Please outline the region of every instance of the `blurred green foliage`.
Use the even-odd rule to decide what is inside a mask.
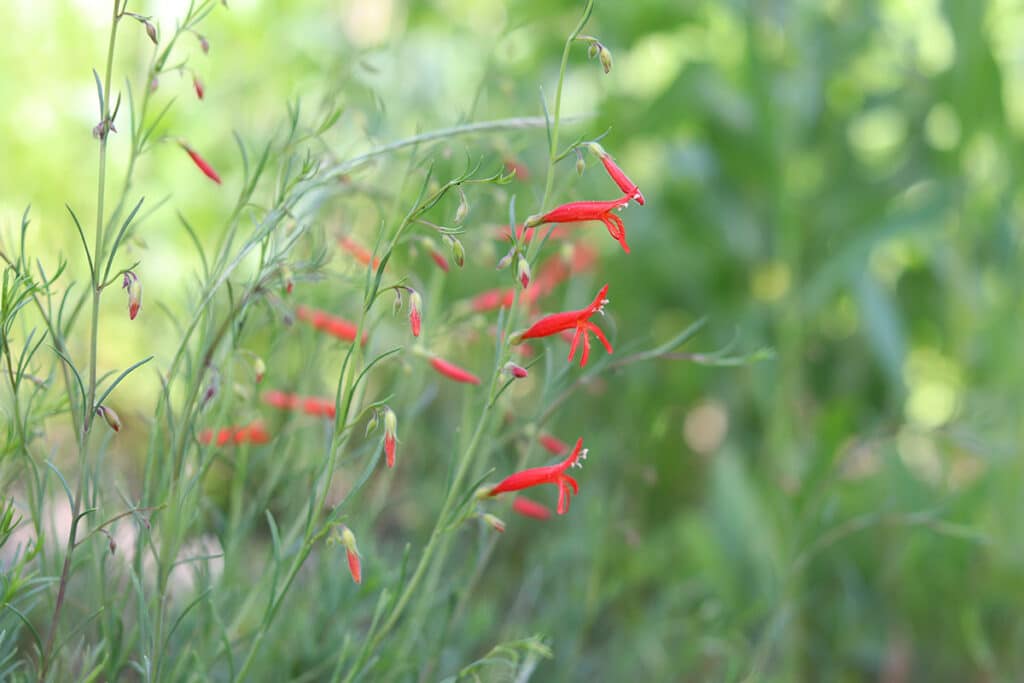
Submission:
[[[592,453],[570,514],[548,523],[510,523],[460,620],[447,622],[461,588],[441,581],[435,610],[415,617],[425,627],[420,647],[445,634],[434,677],[450,676],[500,642],[544,633],[555,658],[538,664],[537,680],[1006,681],[1024,678],[1024,471],[1020,451],[1024,378],[1021,249],[1024,198],[1017,186],[1024,131],[1024,7],[1012,0],[638,0],[599,3],[587,30],[612,49],[616,67],[606,77],[580,46],[571,55],[564,114],[594,117],[571,126],[571,135],[611,131],[603,142],[645,192],[647,207],[624,212],[634,252],[627,258],[608,242],[595,280],[569,287],[565,302],[579,302],[601,282],[610,281],[617,354],[650,347],[703,315],[711,322],[687,348],[694,351],[775,349],[775,359],[723,368],[683,358],[638,364],[591,384],[562,408],[554,424],[565,440],[584,434]],[[234,0],[207,25],[211,53],[188,58],[206,85],[206,100],[195,102],[188,75],[158,84],[178,100],[167,126],[204,152],[230,183],[240,172],[231,132],[257,139],[278,125],[288,101],[301,98],[307,110],[345,107],[326,151],[339,159],[418,131],[474,120],[540,114],[540,93],[552,95],[561,43],[579,11],[579,2],[535,0],[486,3],[463,0],[346,2]],[[88,216],[93,190],[95,103],[90,68],[103,62],[105,15],[89,2],[0,3],[0,24],[10,28],[0,47],[0,229],[8,240],[31,202],[36,244],[73,254],[76,237],[62,205]],[[309,560],[316,587],[297,592],[266,648],[298,677],[363,621],[335,621],[350,592],[340,556],[323,553]],[[419,544],[437,499],[438,477],[418,487],[414,476],[372,498],[384,521],[360,540],[372,574],[397,569],[406,540]],[[196,263],[170,208],[163,208],[132,247],[145,272],[148,313],[176,305]],[[231,199],[191,169],[175,145],[146,159],[141,191],[184,211],[208,240]],[[402,178],[401,160],[354,178],[381,193],[324,213],[328,234],[356,223],[370,235],[400,187],[388,186],[387,173]],[[460,170],[466,151],[515,158],[540,174],[545,152],[542,129],[449,145],[451,172]],[[112,367],[164,343],[112,313],[101,354]],[[556,185],[562,198],[601,195],[609,186],[594,170],[574,181],[570,159]],[[410,448],[433,462],[408,464],[415,471],[444,472],[445,428]],[[483,265],[449,287],[452,301],[491,285]],[[298,374],[304,361],[278,348],[270,375]],[[119,66],[130,73],[149,47],[140,29]],[[540,182],[513,186],[520,208],[537,204]],[[499,217],[504,206],[499,197],[482,199],[472,213]],[[465,548],[449,572],[462,577],[477,558]],[[174,17],[180,3],[152,3],[159,16]],[[329,288],[299,282],[333,305]],[[250,574],[259,575],[260,553],[252,552]],[[422,418],[447,421],[427,407]]]

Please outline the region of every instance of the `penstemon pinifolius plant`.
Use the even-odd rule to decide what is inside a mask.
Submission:
[[[0,325],[5,421],[0,466],[0,680],[331,680],[486,679],[500,675],[524,681],[550,651],[541,635],[494,636],[483,650],[460,649],[457,662],[440,657],[456,624],[465,617],[511,511],[521,525],[565,515],[582,487],[570,473],[587,458],[582,435],[565,444],[548,427],[576,390],[607,370],[670,354],[697,332],[699,322],[660,347],[612,360],[611,326],[598,322],[616,285],[611,275],[565,312],[544,315],[562,284],[586,282],[597,261],[596,222],[606,226],[621,259],[630,251],[621,210],[645,197],[597,139],[562,140],[568,123],[562,115],[563,86],[573,50],[585,51],[609,73],[612,53],[599,39],[582,33],[594,6],[590,0],[564,45],[553,100],[542,99],[544,115],[466,123],[401,139],[344,159],[326,138],[344,113],[332,105],[310,122],[298,103],[290,105],[276,134],[256,149],[236,134],[241,172],[220,174],[169,115],[173,108],[206,105],[207,84],[193,66],[211,50],[203,28],[224,10],[216,0],[193,1],[171,30],[118,0],[111,6],[106,62],[94,75],[98,102],[95,217],[68,207],[68,225],[81,240],[81,255],[47,265],[48,255],[30,254],[30,213],[0,247],[4,267]],[[238,193],[218,229],[196,225],[182,196],[149,202],[135,190],[161,146],[172,149],[224,192]],[[182,301],[164,303],[142,295],[159,256],[129,257],[128,245],[169,224],[178,224],[195,248],[197,273]],[[122,297],[130,323],[173,342],[169,354],[126,357],[122,367],[106,367],[98,350],[105,339],[110,297]],[[448,146],[458,137],[495,138],[517,131],[547,132],[544,169],[530,168],[493,143],[454,157]],[[147,69],[118,85],[113,69],[122,37],[141,30],[152,44]],[[497,266],[494,287],[457,301],[445,290],[456,269]],[[609,190],[601,197],[570,197],[571,160],[582,175],[588,157],[600,163]],[[374,188],[370,170],[405,155],[404,173]],[[130,386],[148,385],[155,405],[144,413],[130,408]],[[194,97],[177,101],[162,92],[179,75],[189,80]],[[107,167],[114,137],[126,139],[119,178]],[[405,542],[402,531],[428,526],[425,542]],[[409,521],[409,500],[433,519]],[[523,193],[533,175],[544,177],[537,193]],[[538,466],[540,451],[558,459]]]

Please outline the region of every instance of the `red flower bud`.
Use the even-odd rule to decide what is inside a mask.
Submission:
[[[128,307],[130,320],[134,320],[141,306],[142,290],[142,286],[136,274],[131,271],[125,271],[122,282],[122,288],[127,290],[128,298]]]
[[[514,512],[523,516],[543,520],[550,518],[551,512],[547,506],[536,502],[522,496],[517,496],[513,501],[512,508]]]
[[[202,100],[204,97],[204,87],[201,81],[197,76],[193,76],[193,83],[195,92],[199,100]]]
[[[526,378],[528,375],[528,371],[524,368],[510,361],[502,367],[502,372],[512,377],[519,379]]]
[[[501,519],[490,513],[486,513],[481,516],[483,520],[497,532],[502,533],[506,530],[506,524]]]
[[[361,584],[361,566],[360,557],[356,543],[355,536],[349,528],[345,527],[342,532],[341,537],[341,541],[346,550],[347,560],[349,568],[353,581],[357,584]]]
[[[433,368],[439,373],[457,382],[467,383],[479,385],[482,381],[476,376],[468,371],[438,357],[431,357],[430,362]]]
[[[356,324],[344,319],[319,310],[312,309],[300,304],[296,310],[298,318],[309,323],[315,328],[345,341],[355,341],[358,330]],[[368,336],[364,332],[361,343],[365,345]]]
[[[222,182],[219,176],[209,163],[190,147],[182,141],[178,143],[187,153],[198,168],[209,178],[218,184]]]
[[[384,412],[384,420],[386,464],[390,468],[394,466],[397,437],[397,419],[395,414],[391,408],[387,407]]]
[[[422,299],[418,291],[412,290],[409,299],[409,320],[412,333],[414,337],[419,337],[421,330],[421,315]]]

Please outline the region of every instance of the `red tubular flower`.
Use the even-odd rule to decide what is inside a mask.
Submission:
[[[319,310],[300,305],[296,310],[298,318],[310,323],[313,327],[345,341],[355,341],[358,332],[357,325],[352,322]],[[364,332],[361,343],[365,345],[368,336]]]
[[[526,517],[543,520],[550,518],[551,512],[547,506],[536,502],[522,496],[517,496],[513,501],[512,508],[514,512]]]
[[[335,414],[334,399],[309,396],[305,397],[293,394],[272,390],[263,393],[263,401],[269,405],[286,410],[300,410],[310,416],[319,417],[334,418]]]
[[[263,395],[263,399],[265,403],[278,408],[292,410],[297,408],[300,403],[300,397],[296,395],[283,392],[276,390],[268,390]]]
[[[607,283],[599,292],[590,306],[579,310],[552,314],[542,318],[520,335],[521,340],[555,335],[567,330],[575,329],[571,344],[568,360],[572,361],[575,356],[581,337],[583,341],[583,349],[580,361],[580,367],[584,367],[589,357],[590,347],[589,333],[593,332],[603,344],[609,354],[613,352],[612,347],[602,331],[588,319],[595,313],[603,313],[603,306],[609,302],[606,298],[608,287]]]
[[[514,290],[510,289],[493,289],[485,291],[473,298],[471,302],[472,310],[476,312],[485,312],[501,308],[510,308],[514,300]]]
[[[552,435],[548,434],[541,434],[538,438],[538,442],[547,450],[554,455],[562,455],[569,451],[569,446],[564,442]]]
[[[203,84],[197,76],[193,76],[193,81],[194,89],[196,93],[198,99],[201,100],[204,98],[204,92],[205,92]]]
[[[504,161],[504,165],[506,170],[511,173],[514,173],[519,180],[526,181],[530,179],[530,174],[526,166],[513,159],[509,158]]]
[[[445,272],[449,272],[450,267],[444,255],[440,252],[433,248],[430,248],[430,257],[434,260],[435,264]]]
[[[430,362],[433,368],[439,373],[457,382],[480,385],[481,381],[477,376],[468,371],[438,357],[431,357]]]
[[[380,260],[374,258],[370,251],[348,236],[343,236],[338,239],[339,245],[354,256],[356,260],[365,265],[369,265],[372,260],[374,269],[379,267]]]
[[[190,147],[182,141],[178,143],[187,153],[198,168],[209,178],[220,185],[222,182],[219,176],[209,163]]]
[[[615,162],[613,158],[604,150],[602,146],[596,143],[590,143],[590,147],[593,152],[599,156],[608,174],[620,189],[628,196],[632,199],[636,200],[638,204],[644,205],[645,201],[643,196],[636,184],[632,182]]]
[[[246,443],[259,444],[265,444],[269,442],[270,436],[262,423],[257,420],[245,426],[222,428],[215,433],[210,429],[203,430],[199,436],[199,442],[205,445],[215,441],[217,446],[223,446],[229,443],[240,444]]]
[[[505,479],[489,491],[487,495],[494,496],[507,492],[516,491],[543,484],[553,484],[557,486],[559,494],[558,496],[557,513],[561,515],[568,511],[571,495],[578,494],[578,484],[574,478],[564,473],[568,468],[577,466],[582,467],[581,461],[587,458],[587,450],[582,448],[583,440],[581,436],[577,442],[572,452],[565,460],[558,464],[527,469],[513,474]]]
[[[545,223],[567,223],[594,220],[604,223],[612,237],[618,241],[626,253],[630,251],[626,239],[625,227],[620,217],[611,212],[628,204],[633,197],[626,195],[616,200],[602,201],[581,201],[564,204],[541,216],[534,216],[527,220],[526,225],[530,227]]]

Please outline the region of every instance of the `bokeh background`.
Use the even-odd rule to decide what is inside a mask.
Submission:
[[[646,194],[647,206],[626,210],[632,255],[603,237],[597,273],[570,285],[550,309],[585,301],[602,281],[612,283],[611,323],[622,352],[652,347],[702,316],[709,322],[683,351],[738,355],[770,347],[775,356],[724,367],[686,356],[637,364],[603,377],[564,405],[551,427],[567,441],[584,434],[592,452],[570,514],[543,524],[511,521],[463,615],[439,653],[437,676],[448,675],[501,640],[543,633],[556,656],[539,664],[535,680],[1009,681],[1024,678],[1024,465],[1021,460],[1024,314],[1024,197],[1017,186],[1024,156],[1024,6],[1015,0],[639,0],[598,3],[588,29],[613,51],[615,66],[608,76],[577,47],[567,74],[564,114],[581,118],[568,135],[609,133],[603,142]],[[316,111],[337,104],[345,111],[322,151],[339,160],[416,132],[472,120],[540,115],[540,93],[553,94],[562,41],[578,17],[579,2],[235,0],[204,24],[211,54],[193,53],[187,63],[206,84],[206,99],[196,102],[189,75],[161,79],[160,96],[177,98],[166,127],[201,150],[232,184],[242,173],[231,131],[256,139],[279,126],[290,100]],[[95,2],[0,2],[0,159],[0,229],[9,240],[31,203],[33,245],[44,258],[71,254],[71,273],[85,273],[64,203],[89,216],[95,194],[95,92],[90,69],[103,63],[108,12]],[[144,160],[139,192],[168,201],[130,245],[145,280],[145,312],[182,308],[196,259],[173,214],[182,209],[210,242],[234,199],[198,174],[174,145],[164,145]],[[418,494],[416,476],[371,498],[379,519],[360,538],[371,574],[398,564],[405,541],[420,544],[436,509],[447,454],[440,418],[428,407],[409,429],[423,440],[409,445],[410,471],[435,476]],[[544,130],[471,137],[433,149],[458,168],[466,154],[515,159],[539,173],[475,204],[470,222],[499,225],[512,192],[521,207],[534,207],[543,188]],[[286,615],[277,643],[295,657],[295,674],[356,624],[337,623],[328,609],[336,595],[305,587]],[[399,157],[356,178],[368,191],[324,212],[325,233],[355,230],[369,239],[408,162]],[[175,351],[173,337],[127,321],[121,300],[108,296],[101,362],[122,367],[144,351],[165,360]],[[481,240],[468,267],[441,290],[453,302],[496,283]],[[138,77],[150,49],[142,32],[126,40],[116,75]],[[584,178],[559,184],[562,201],[609,191],[593,164]],[[153,382],[132,382],[139,409],[126,411],[129,422],[152,408]],[[160,2],[139,10],[168,23],[181,13],[181,2]],[[272,352],[281,379],[303,367],[278,343]],[[337,581],[347,581],[339,555],[310,568]],[[302,283],[324,306],[336,306],[329,281]],[[118,448],[124,473],[133,471],[132,443],[131,434]],[[565,345],[550,346],[558,363]]]

